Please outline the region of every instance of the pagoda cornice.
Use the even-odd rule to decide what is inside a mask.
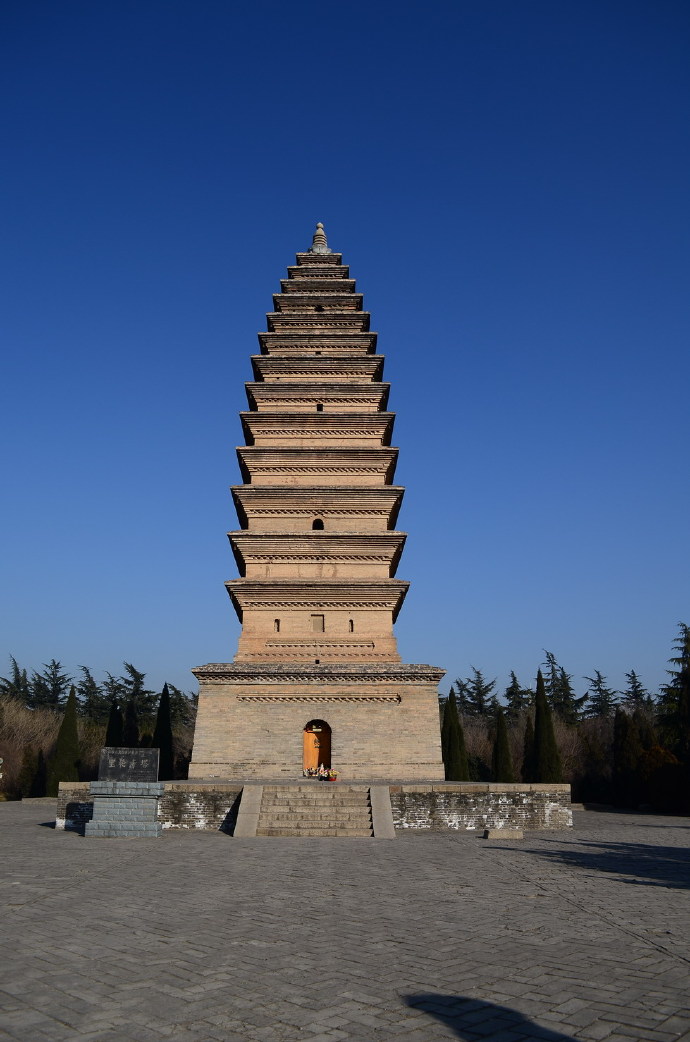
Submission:
[[[392,483],[399,449],[391,447],[371,448],[352,447],[344,448],[239,446],[237,450],[242,476],[246,483],[260,483],[260,478],[278,475],[288,484],[312,485],[341,483],[345,476],[362,477],[368,485],[380,481],[385,484]],[[276,481],[266,481],[268,485]]]
[[[288,281],[298,281],[311,278],[328,279],[333,282],[339,280],[349,280],[349,266],[345,265],[332,266],[312,265],[313,275],[309,271],[310,266],[304,264],[288,266]]]
[[[395,525],[404,494],[404,487],[390,485],[377,487],[319,487],[301,488],[297,487],[241,485],[230,488],[240,524],[244,530],[249,526],[249,514],[254,518],[268,517],[303,518],[309,522],[316,516],[331,518],[337,523],[337,518],[382,517],[387,518],[387,526],[391,531]]]
[[[391,531],[362,535],[329,531],[313,531],[302,533],[254,533],[243,530],[228,533],[240,576],[246,576],[248,567],[278,564],[314,565],[350,563],[359,566],[384,566],[387,570],[387,577],[394,578],[406,538],[406,533]]]
[[[353,379],[379,383],[383,374],[385,356],[372,354],[336,359],[319,356],[305,352],[302,356],[286,358],[260,354],[251,356],[251,361],[256,381],[276,381],[298,383],[308,379],[320,379],[330,384],[346,382]]]
[[[337,268],[342,267],[342,254],[333,252],[326,254],[317,254],[310,251],[296,253],[296,259],[298,267],[306,267]]]
[[[310,354],[321,353],[331,355],[348,355],[375,354],[378,334],[374,332],[321,330],[317,333],[305,331],[288,330],[278,332],[264,331],[257,333],[262,355],[275,355],[279,353],[291,354],[303,351]]]
[[[297,330],[302,329],[312,334],[333,331],[355,331],[368,332],[370,324],[370,313],[362,311],[332,311],[319,313],[314,311],[310,313],[302,311],[288,312],[267,312],[267,323],[269,331]]]
[[[281,280],[281,293],[298,294],[319,294],[323,292],[331,294],[339,294],[354,293],[356,289],[356,283],[354,279],[325,277],[320,273],[312,276],[301,273],[299,278],[293,277]]]
[[[327,316],[331,314],[344,311],[349,312],[362,312],[363,302],[363,295],[355,292],[334,294],[322,291],[320,292],[297,292],[274,294],[273,299],[275,312],[286,313],[294,313],[299,312],[304,314],[317,313]]]
[[[378,609],[392,611],[394,622],[409,587],[409,582],[396,579],[351,579],[346,582],[312,579],[266,580],[240,578],[226,581],[225,585],[240,621],[243,617],[243,612],[249,609],[270,609],[333,610]]]
[[[351,443],[364,441],[385,446],[390,444],[395,417],[394,413],[377,411],[360,413],[312,412],[285,412],[252,411],[239,413],[247,445],[265,444],[267,439],[275,439],[277,444],[288,445],[308,441],[314,446],[321,440],[348,439]]]
[[[210,663],[193,669],[192,673],[204,684],[247,684],[284,685],[288,683],[307,684],[321,687],[329,683],[367,684],[378,685],[387,683],[417,685],[421,683],[439,683],[447,671],[425,664],[377,663],[330,663],[317,665],[310,663],[290,663],[284,664],[252,662],[237,663]]]
[[[302,413],[315,411],[317,404],[334,408],[343,412],[386,411],[390,384],[377,382],[334,384],[308,381],[297,383],[276,381],[245,384],[250,411],[283,411],[288,407]]]

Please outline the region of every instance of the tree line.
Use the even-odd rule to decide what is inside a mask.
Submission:
[[[633,669],[626,676],[626,687],[622,692],[611,688],[605,675],[595,669],[584,695],[576,695],[570,676],[551,652],[546,652],[533,688],[521,685],[514,671],[501,699],[496,692],[496,680],[487,680],[482,671],[472,667],[471,676],[457,680],[440,703],[442,750],[446,779],[509,782],[571,782],[574,799],[632,807],[647,805],[656,809],[685,812],[690,809],[690,627],[680,622],[667,672],[669,679],[654,696],[648,692]]]
[[[14,657],[10,657],[10,675],[0,678],[0,754],[4,758],[2,786],[6,798],[56,795],[59,781],[93,780],[97,775],[99,753],[104,745],[135,748],[150,747],[159,749],[159,776],[160,780],[185,777],[191,748],[196,707],[195,697],[166,682],[159,693],[146,686],[146,674],[127,661],[121,676],[107,674],[104,683],[98,683],[89,667],[80,665],[78,677],[71,677],[56,658],[46,663],[41,671],[22,669]]]

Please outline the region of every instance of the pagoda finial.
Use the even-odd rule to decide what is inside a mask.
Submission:
[[[308,252],[323,255],[332,253],[331,249],[329,249],[323,223],[318,222],[316,226],[316,230],[313,236],[313,240],[312,245]]]

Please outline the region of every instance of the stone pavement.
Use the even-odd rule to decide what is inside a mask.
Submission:
[[[468,834],[402,833],[393,841],[365,839],[233,839],[221,833],[167,832],[160,840],[90,839],[40,826],[51,816],[50,804],[0,804],[0,893],[4,909],[0,940],[0,1038],[34,1042],[161,1042],[280,1042],[483,1040],[490,1042],[588,1039],[615,1042],[689,1040],[690,819],[576,811],[576,829],[567,833],[528,833],[523,841],[493,843]]]

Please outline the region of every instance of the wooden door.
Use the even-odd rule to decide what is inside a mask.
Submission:
[[[303,769],[317,768],[322,765],[326,767],[331,767],[331,734],[330,727],[323,722],[308,724],[303,733]]]

